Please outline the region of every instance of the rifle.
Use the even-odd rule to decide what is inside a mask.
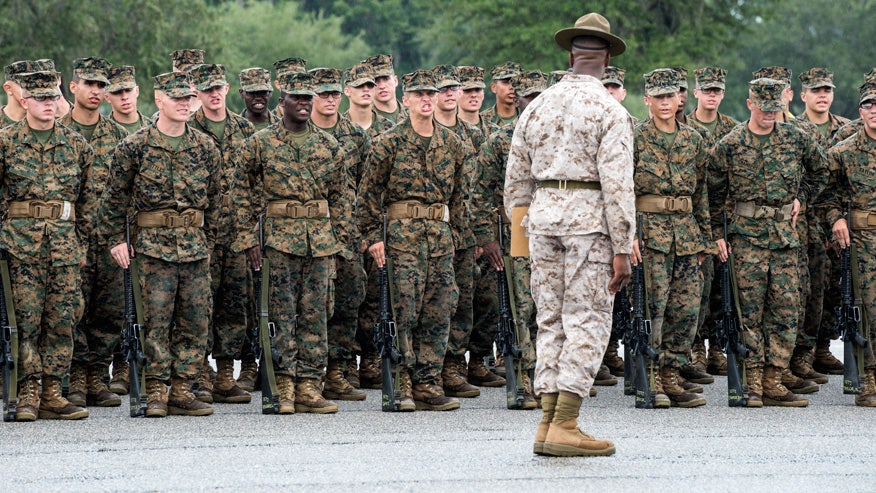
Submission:
[[[143,349],[142,341],[143,313],[141,303],[139,280],[134,279],[138,275],[134,266],[133,248],[131,248],[130,219],[126,216],[126,246],[128,250],[130,259],[129,266],[123,270],[123,276],[125,303],[125,321],[120,343],[120,351],[129,365],[130,384],[129,399],[130,413],[131,417],[145,416],[147,404],[146,395],[142,395],[141,391],[145,384],[145,371],[146,359]]]
[[[381,407],[383,412],[395,412],[400,410],[401,394],[399,384],[400,370],[398,364],[401,360],[401,355],[396,346],[397,332],[392,303],[392,290],[390,278],[391,264],[387,247],[387,215],[383,214],[383,242],[386,254],[384,266],[378,268],[379,292],[379,319],[374,328],[374,341],[377,352],[381,358],[381,386],[382,392]]]
[[[626,286],[622,286],[615,296],[612,320],[612,334],[622,340],[624,347],[624,395],[635,395],[635,389],[633,381],[634,369],[631,347],[632,342],[631,338],[632,334],[630,328],[632,321],[631,316],[632,308],[630,304],[629,295]]]
[[[0,283],[0,332],[0,365],[2,365],[3,385],[2,391],[3,395],[4,410],[3,421],[8,422],[14,421],[17,409],[18,375],[17,371],[18,351],[18,333],[11,288],[6,252],[0,250],[0,274],[2,274],[2,283]]]
[[[513,286],[513,269],[510,255],[503,257],[505,267],[503,271],[496,271],[498,287],[498,304],[499,318],[497,324],[496,346],[497,352],[505,358],[506,384],[506,403],[508,409],[519,409],[523,406],[524,397],[523,376],[522,365],[520,360],[522,353],[518,345],[519,336],[516,329],[516,311],[511,286]],[[504,240],[502,218],[500,213],[497,220],[500,250],[504,253]]]
[[[269,274],[270,270],[269,261],[265,255],[264,238],[264,214],[260,214],[258,221],[258,236],[262,262],[261,271],[253,271],[254,289],[258,298],[258,325],[251,335],[251,345],[255,356],[259,361],[259,370],[261,378],[262,408],[262,414],[279,414],[279,392],[277,386],[274,367],[280,364],[282,359],[273,342],[276,334],[276,325],[269,320],[269,312],[270,283]]]
[[[630,328],[631,351],[635,358],[635,408],[652,409],[654,398],[651,394],[648,377],[645,366],[646,355],[653,363],[657,362],[657,354],[650,344],[651,334],[651,321],[647,314],[646,283],[645,278],[643,233],[641,227],[641,220],[638,225],[637,234],[640,250],[643,255],[643,261],[633,267],[632,292],[632,321]]]
[[[861,300],[858,274],[857,253],[851,235],[851,227],[849,227],[850,246],[840,251],[840,263],[841,267],[840,278],[841,305],[834,308],[835,318],[835,329],[841,336],[844,343],[844,367],[843,394],[860,394],[861,390],[859,374],[863,372],[863,348],[867,346],[868,340],[862,334],[861,326],[865,335],[868,331],[866,316],[860,309]],[[846,218],[850,218],[850,202],[847,206]]]
[[[728,407],[745,407],[748,401],[743,392],[743,374],[744,360],[749,354],[749,350],[741,341],[742,326],[741,319],[741,311],[738,304],[735,268],[732,255],[728,255],[728,260],[720,265],[719,269],[722,304],[722,319],[716,322],[716,342],[725,349],[728,366]],[[728,240],[727,213],[725,212],[723,218],[723,237],[725,244],[729,246]]]

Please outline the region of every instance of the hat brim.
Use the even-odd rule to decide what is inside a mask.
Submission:
[[[108,85],[110,81],[106,77],[99,75],[87,74],[82,75],[78,75],[79,79],[87,81],[97,82],[101,82]]]
[[[604,79],[601,81],[603,85],[609,84],[613,84],[623,87],[624,83],[618,79],[612,78],[608,78],[610,79]]]
[[[808,90],[824,87],[837,88],[834,84],[826,82],[821,82],[823,83],[807,84],[806,84],[802,86]]]
[[[242,85],[241,88],[244,92],[260,92],[265,91],[270,92],[274,91],[270,84],[250,84],[248,85]]]
[[[714,82],[708,82],[699,85],[698,88],[700,90],[714,89],[718,89],[725,90],[725,85],[724,83]]]
[[[759,109],[764,112],[770,112],[785,111],[785,106],[783,102],[777,101],[753,101],[753,104]]]
[[[404,88],[404,92],[427,91],[438,92],[438,90],[435,86],[427,85],[417,85],[413,86]]]
[[[347,85],[354,88],[359,87],[368,83],[375,84],[376,84],[374,80],[370,78],[359,78],[361,79],[351,80],[345,83]]]
[[[342,92],[342,86],[338,83],[328,83],[324,84],[318,84],[314,86],[314,92],[318,94],[320,93],[333,92]]]
[[[485,89],[486,87],[485,83],[481,82],[469,82],[467,83],[462,83],[460,86],[462,90],[479,89]]]
[[[164,89],[163,92],[168,96],[172,98],[176,99],[195,96],[195,93],[189,88],[171,88],[169,89]]]
[[[651,96],[655,96],[667,94],[674,94],[679,92],[679,87],[659,87],[645,90],[645,95],[650,97]]]
[[[555,33],[555,40],[559,46],[567,51],[571,51],[572,40],[577,37],[582,36],[593,36],[605,40],[609,45],[608,50],[609,56],[617,56],[625,52],[626,48],[625,42],[620,38],[616,36],[602,31],[574,27],[560,30]]]
[[[876,101],[876,91],[872,91],[874,92],[865,93],[863,96],[862,94],[859,104],[863,103],[867,101]]]
[[[539,93],[539,94],[547,90],[547,88],[543,86],[538,86],[536,87],[532,87],[525,89],[521,91],[515,91],[515,95],[516,94],[521,97],[525,97],[529,96],[533,94]]]
[[[202,84],[197,84],[195,88],[199,91],[205,91],[215,87],[220,87],[228,85],[227,81],[213,80],[215,81],[209,81]]]
[[[132,81],[130,82],[122,82],[113,84],[109,84],[106,88],[107,93],[111,93],[134,88],[137,87],[137,83]]]
[[[313,90],[305,89],[291,89],[289,90],[283,90],[283,93],[288,95],[305,96],[316,96],[316,94]]]
[[[436,84],[436,87],[439,89],[456,86],[458,87],[461,86],[460,82],[455,80],[445,80]]]
[[[29,90],[23,89],[29,97],[46,97],[59,96],[62,94],[58,88],[34,88],[36,89]]]

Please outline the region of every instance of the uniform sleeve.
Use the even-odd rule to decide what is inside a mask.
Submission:
[[[726,209],[729,162],[728,164],[727,147],[721,141],[713,147],[709,162],[706,176],[710,214],[712,238],[715,240],[723,238],[723,215]]]
[[[697,180],[693,200],[693,209],[700,231],[700,240],[704,249],[704,253],[714,253],[714,244],[712,240],[709,200],[706,181],[707,168],[711,157],[705,147],[706,143],[706,139],[700,139],[697,145]]]
[[[110,180],[102,195],[98,216],[98,231],[104,242],[111,247],[125,242],[125,216],[130,206],[132,189],[134,178],[139,169],[136,154],[136,146],[124,140],[113,150]]]
[[[75,205],[76,213],[76,226],[81,238],[87,241],[91,241],[96,230],[98,218],[96,216],[97,208],[95,203],[100,201],[100,193],[97,189],[96,181],[93,176],[94,171],[93,166],[94,154],[93,149],[89,144],[85,143],[82,151],[79,155],[80,181],[83,184]]]
[[[823,191],[827,184],[829,176],[829,172],[824,153],[821,147],[816,140],[807,134],[804,134],[803,156],[804,174],[802,182],[797,197],[800,202],[804,204],[815,202],[819,194]]]
[[[364,174],[361,182],[359,196],[357,202],[359,209],[357,218],[360,231],[369,245],[382,241],[382,225],[381,216],[383,209],[383,192],[388,182],[392,165],[395,158],[395,150],[390,137],[385,134],[377,138],[372,146],[369,161],[369,165]]]
[[[630,254],[635,233],[636,221],[635,208],[633,142],[632,121],[624,109],[621,117],[611,120],[602,138],[597,155],[597,166],[605,204],[604,212],[608,225],[609,234],[613,247],[614,254]]]
[[[848,181],[842,159],[842,154],[834,148],[829,151],[827,159],[829,171],[829,179],[825,190],[820,196],[818,200],[818,207],[824,210],[825,231],[830,231],[834,223],[840,219],[845,217],[845,205],[843,202],[843,190],[849,190]]]
[[[214,249],[220,226],[221,201],[222,191],[220,180],[218,178],[221,165],[221,159],[219,151],[215,144],[210,140],[205,151],[205,161],[210,177],[207,190],[208,202],[208,206],[205,212],[205,233],[207,245],[207,251],[211,253]]]
[[[347,260],[353,260],[352,241],[353,191],[349,169],[348,157],[340,147],[336,147],[333,158],[336,162],[340,162],[344,172],[338,173],[331,173],[328,179],[328,196],[329,208],[332,226],[336,237],[341,247],[340,255]]]
[[[239,149],[236,157],[239,176],[232,191],[234,203],[239,205],[236,209],[234,251],[243,251],[258,245],[257,231],[258,223],[258,217],[261,211],[260,205],[263,201],[261,197],[263,196],[262,182],[256,161],[257,152],[256,151],[257,143],[255,137],[247,138]]]
[[[517,207],[527,207],[531,204],[535,188],[535,182],[533,178],[531,168],[532,164],[525,135],[526,131],[526,121],[520,121],[513,135],[506,170],[504,188],[504,205],[507,217],[512,217],[512,210]]]
[[[459,249],[463,244],[465,231],[469,228],[468,200],[470,196],[470,189],[471,177],[474,172],[472,160],[474,155],[471,148],[457,139],[453,147],[455,166],[453,190],[450,199],[449,208],[454,250]]]
[[[504,207],[503,203],[497,203],[496,192],[501,197],[504,177],[499,176],[499,172],[501,163],[497,162],[497,158],[492,144],[495,139],[488,139],[481,147],[477,177],[474,181],[471,204],[472,204],[472,220],[470,226],[475,237],[477,245],[484,245],[495,240],[497,236],[495,228],[495,209]]]

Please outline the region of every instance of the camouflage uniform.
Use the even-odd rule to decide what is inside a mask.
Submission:
[[[491,77],[493,81],[504,80],[508,80],[522,71],[520,64],[509,61],[493,68],[491,72]],[[515,108],[515,116],[509,120],[503,119],[497,112],[495,104],[493,107],[483,110],[480,114],[481,120],[495,126],[515,125],[519,116]]]
[[[391,77],[395,76],[392,57],[391,55],[373,55],[360,63],[371,66],[374,78],[386,76]],[[400,123],[408,118],[408,109],[399,101],[397,101],[397,111],[394,113],[386,113],[374,107],[375,116],[379,116],[388,121],[393,125]]]
[[[307,60],[299,57],[289,57],[284,59],[276,61],[272,64],[276,71],[275,77],[277,81],[284,75],[297,72],[305,72]],[[283,119],[283,109],[281,104],[279,104],[272,112],[278,121]]]

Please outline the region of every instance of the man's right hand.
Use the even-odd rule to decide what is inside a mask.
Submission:
[[[483,246],[483,253],[486,257],[493,268],[499,271],[504,270],[504,264],[502,252],[500,247],[498,241],[493,241]]]
[[[383,241],[372,244],[368,249],[378,268],[384,267],[386,261],[385,258],[385,247]]]
[[[628,254],[616,254],[613,259],[612,268],[613,266],[613,276],[609,283],[609,290],[612,295],[616,294],[620,289],[624,285],[628,282],[631,276],[630,257]]]
[[[724,239],[717,239],[717,245],[719,250],[718,257],[721,262],[725,262],[729,259],[729,254],[732,253],[732,249],[729,244],[724,241]]]
[[[120,267],[124,269],[128,268],[130,264],[130,257],[129,248],[127,243],[121,243],[111,248],[111,256]]]

